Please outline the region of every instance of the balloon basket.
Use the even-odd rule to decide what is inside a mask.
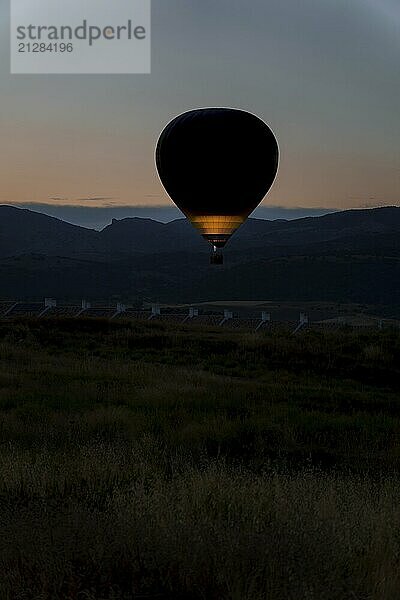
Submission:
[[[222,253],[214,250],[210,256],[210,264],[213,265],[223,265],[223,255]]]

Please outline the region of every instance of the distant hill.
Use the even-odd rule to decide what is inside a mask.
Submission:
[[[95,252],[107,255],[111,258],[113,254],[160,253],[168,253],[177,251],[208,252],[209,247],[185,219],[176,220],[166,224],[149,219],[135,218],[115,220],[100,232],[70,224],[53,217],[32,211],[8,206],[0,206],[0,256],[8,256],[31,253],[74,255],[85,252]],[[229,243],[228,252],[253,248],[264,250],[287,247],[310,247],[315,243],[319,249],[322,244],[339,243],[339,247],[352,240],[356,246],[360,240],[376,238],[380,236],[396,236],[400,231],[400,207],[387,207],[377,209],[344,211],[319,217],[310,217],[287,221],[283,220],[271,221],[250,218],[239,230]]]
[[[21,209],[9,206],[0,206],[0,256],[10,256],[28,253],[42,253],[48,255],[63,253],[70,253],[97,250],[97,231],[91,230],[70,224],[49,216],[25,209]]]
[[[149,219],[131,218],[114,221],[100,232],[69,224],[55,218],[31,211],[0,205],[0,262],[1,294],[3,298],[40,298],[47,295],[76,300],[83,296],[99,299],[121,298],[127,301],[142,299],[169,301],[196,301],[226,299],[323,300],[328,301],[378,303],[400,306],[400,207],[348,211],[288,221],[268,221],[250,218],[232,239],[225,251],[225,264],[222,268],[210,267],[208,263],[209,246],[184,218],[165,224]]]

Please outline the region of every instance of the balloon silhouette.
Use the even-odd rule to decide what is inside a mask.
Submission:
[[[270,128],[257,116],[242,110],[226,108],[209,108],[189,111],[173,119],[161,133],[156,150],[156,164],[161,181],[170,197],[206,240],[210,242],[215,250],[210,262],[218,264],[223,263],[222,254],[218,252],[258,205],[270,189],[277,173],[279,154],[278,144]]]

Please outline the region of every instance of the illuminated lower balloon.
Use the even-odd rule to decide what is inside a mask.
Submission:
[[[172,120],[161,133],[156,150],[156,164],[161,181],[172,200],[207,241],[211,243],[215,252],[210,262],[222,263],[222,255],[218,252],[264,198],[273,184],[278,169],[279,151],[275,136],[266,123],[256,116],[246,111],[227,108],[207,108],[186,112]]]

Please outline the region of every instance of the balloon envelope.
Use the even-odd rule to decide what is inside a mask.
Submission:
[[[267,194],[276,176],[279,158],[278,144],[270,128],[258,117],[242,110],[222,108],[210,108],[189,111],[177,117],[166,126],[159,139],[156,150],[156,163],[160,178],[169,196],[205,238],[216,247],[222,247]]]

